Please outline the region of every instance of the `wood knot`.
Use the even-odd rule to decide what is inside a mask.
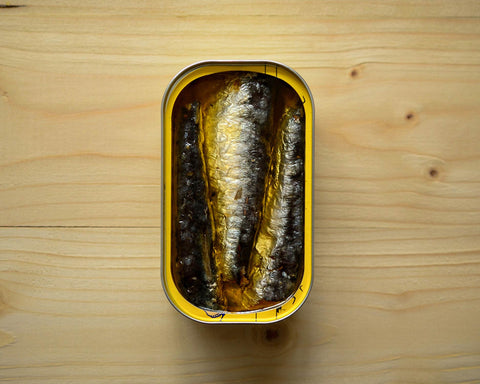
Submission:
[[[268,354],[273,355],[281,354],[290,349],[293,345],[295,341],[296,335],[294,328],[289,326],[289,322],[285,321],[279,323],[264,325],[257,325],[251,328],[251,339],[253,343],[253,350],[260,355]]]
[[[413,112],[409,112],[405,115],[405,119],[408,120],[414,120],[415,116]]]
[[[274,340],[279,337],[279,333],[277,329],[267,329],[265,333],[265,337],[267,342],[270,342]]]
[[[434,181],[440,181],[444,179],[445,175],[445,165],[439,162],[434,162],[424,168],[424,177],[429,180],[433,182]]]
[[[403,118],[406,125],[410,127],[414,127],[418,125],[419,121],[419,116],[417,111],[413,110],[406,110],[408,111],[404,112]]]
[[[428,173],[429,175],[432,179],[437,179],[439,175],[439,174],[438,170],[434,168],[430,168]]]

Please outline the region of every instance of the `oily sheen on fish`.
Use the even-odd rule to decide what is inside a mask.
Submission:
[[[177,215],[175,235],[176,239],[176,268],[178,272],[181,287],[189,301],[198,306],[212,309],[218,306],[216,294],[215,267],[210,257],[212,250],[212,230],[206,198],[206,187],[199,145],[199,102],[194,102],[181,107],[176,124],[178,128],[176,135],[177,168],[176,209]]]
[[[273,151],[271,168],[264,208],[262,221],[250,263],[250,286],[247,295],[255,301],[261,300],[270,301],[280,301],[286,299],[294,290],[299,279],[299,265],[303,259],[304,245],[304,114],[302,106],[286,107],[281,120]]]
[[[269,83],[263,75],[256,74],[228,77],[225,85],[216,96],[213,102],[205,106],[202,115],[202,148],[205,161],[208,197],[210,201],[210,209],[213,226],[213,253],[219,278],[222,283],[233,283],[241,286],[246,280],[247,269],[262,206],[268,162],[266,131],[269,127],[272,107],[272,91]]]

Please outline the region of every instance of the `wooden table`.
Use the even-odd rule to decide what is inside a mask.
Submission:
[[[0,382],[32,383],[480,383],[480,3],[476,0],[438,1],[230,1],[93,1],[13,0],[0,6]],[[160,277],[161,98],[169,81],[183,67],[203,59],[268,59],[282,62],[296,69],[310,86],[316,105],[315,214],[315,284],[308,301],[296,315],[281,323],[265,326],[206,326],[180,316],[163,295]]]

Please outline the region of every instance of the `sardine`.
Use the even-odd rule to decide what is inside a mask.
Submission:
[[[179,278],[180,285],[186,299],[195,305],[213,310],[218,307],[216,291],[215,268],[210,257],[212,250],[212,230],[206,198],[206,186],[204,178],[204,169],[200,152],[199,141],[199,102],[194,102],[181,107],[178,113],[176,124],[176,148],[177,158],[176,169],[177,185],[175,198],[176,206],[176,221],[175,225],[176,245],[176,268]]]
[[[202,111],[202,148],[206,169],[208,197],[213,230],[213,253],[220,282],[240,286],[246,283],[246,274],[261,211],[268,163],[266,132],[270,127],[272,105],[271,101],[272,93],[271,86],[264,75],[242,75],[227,76],[226,84],[211,102]]]
[[[258,233],[249,268],[250,285],[246,292],[252,301],[283,301],[292,294],[298,283],[302,269],[299,264],[303,262],[304,242],[304,131],[304,113],[303,106],[287,107],[281,119],[280,126],[275,141],[261,225]]]

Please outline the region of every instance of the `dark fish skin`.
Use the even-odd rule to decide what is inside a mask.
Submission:
[[[199,102],[194,102],[181,108],[181,115],[178,119],[176,137],[177,168],[176,209],[177,216],[175,225],[176,247],[176,267],[180,281],[180,285],[186,299],[197,306],[209,309],[217,309],[216,287],[214,266],[211,262],[212,242],[212,230],[206,198],[206,187],[204,179],[204,169],[199,147]]]
[[[249,260],[260,218],[267,171],[269,162],[265,132],[270,126],[272,110],[272,88],[264,75],[252,75],[234,76],[226,81],[224,86],[202,113],[202,127],[204,138],[203,153],[205,160],[208,183],[208,193],[212,202],[210,206],[214,228],[214,255],[220,282],[243,285],[246,278]]]
[[[302,105],[295,107],[288,107],[282,117],[273,152],[271,170],[261,225],[253,252],[250,267],[250,292],[246,294],[255,300],[276,301],[283,301],[292,294],[300,278],[299,273],[304,251],[304,153],[305,149],[304,138],[304,113]]]

